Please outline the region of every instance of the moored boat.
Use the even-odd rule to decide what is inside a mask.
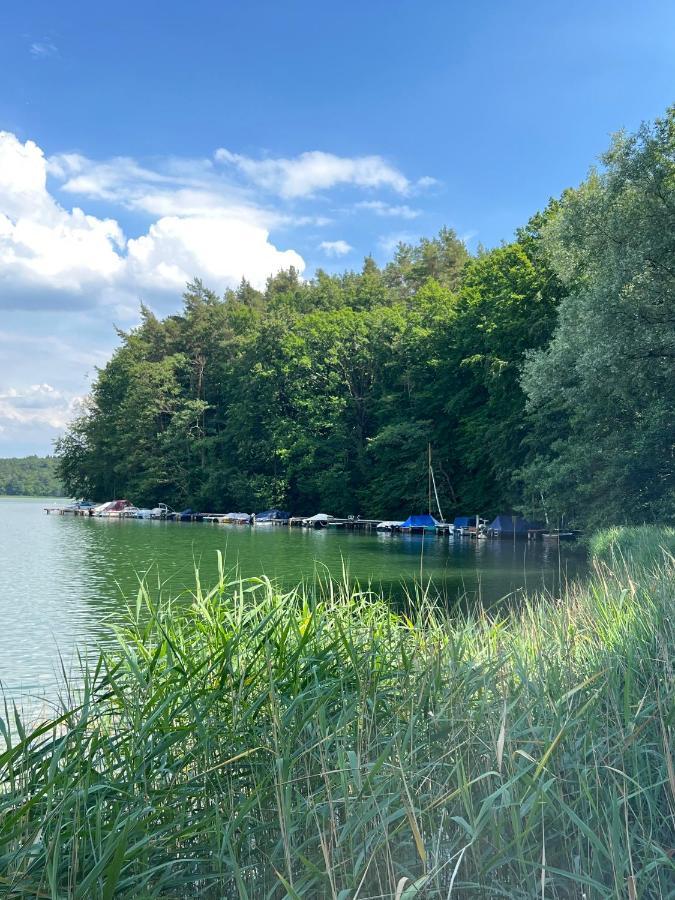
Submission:
[[[167,519],[172,515],[174,511],[164,503],[159,503],[156,507],[152,508],[151,513],[151,519]]]
[[[273,524],[281,524],[288,525],[291,517],[289,513],[283,510],[273,508],[254,515],[252,524],[260,525]]]
[[[175,521],[186,522],[200,522],[204,521],[204,515],[196,512],[190,508],[188,508],[182,511],[173,513],[168,516]]]
[[[421,514],[419,515],[410,515],[400,526],[400,530],[409,533],[416,533],[435,532],[440,523],[431,514]]]
[[[240,512],[232,512],[226,514],[220,518],[220,522],[224,524],[247,525],[251,524],[251,514]]]
[[[384,520],[386,521],[381,521],[376,525],[376,530],[381,531],[393,532],[399,530],[403,524],[403,520]]]
[[[152,515],[152,510],[149,508],[139,508],[134,506],[129,508],[125,512],[125,517],[137,519],[150,519]]]
[[[330,515],[322,513],[318,513],[303,520],[303,526],[317,529],[324,528],[335,518]]]
[[[129,500],[123,499],[112,501],[105,505],[105,509],[98,513],[99,517],[112,518],[120,518],[124,516],[127,509],[133,506],[132,505]]]

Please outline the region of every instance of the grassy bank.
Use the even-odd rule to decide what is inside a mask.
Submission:
[[[589,552],[593,559],[611,564],[627,559],[633,565],[637,564],[643,567],[662,561],[665,555],[675,556],[675,528],[664,527],[657,529],[650,526],[622,526],[607,529],[592,535],[589,541]]]
[[[279,592],[263,579],[230,584],[224,575],[212,590],[197,589],[189,612],[154,602],[143,589],[118,646],[87,674],[84,701],[0,754],[0,894],[12,897],[96,898],[207,897],[395,897],[660,897],[675,897],[675,686],[673,673],[675,565],[667,553],[636,557],[617,538],[607,561],[597,562],[590,585],[571,587],[564,598],[535,598],[495,619],[480,611],[452,620],[423,597],[411,617],[396,616],[377,598],[330,586],[321,598]]]

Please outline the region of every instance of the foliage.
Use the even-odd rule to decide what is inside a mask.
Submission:
[[[675,528],[662,527],[656,532],[652,526],[627,527],[622,526],[607,529],[594,533],[589,540],[589,550],[593,559],[611,562],[630,556],[632,560],[648,565],[659,560],[666,554],[675,557]]]
[[[301,282],[293,270],[271,278],[262,294],[245,283],[219,299],[198,281],[187,287],[182,314],[160,321],[144,307],[139,328],[120,335],[121,345],[97,378],[88,407],[57,446],[63,478],[73,492],[101,499],[124,495],[145,506],[163,499],[175,507],[256,509],[279,505],[307,515],[320,509],[335,514],[400,517],[427,508],[427,445],[431,442],[440,500],[445,515],[468,508],[490,513],[511,505],[513,491],[507,474],[525,459],[520,447],[524,402],[517,375],[526,349],[542,345],[553,327],[557,297],[543,264],[533,264],[533,236],[468,262],[468,252],[450,231],[443,230],[438,238],[415,247],[400,247],[394,261],[381,271],[369,257],[360,271],[332,277],[320,271],[313,281]]]
[[[604,168],[532,218],[511,243],[472,257],[450,229],[414,246],[402,244],[383,270],[367,257],[361,271],[301,280],[293,269],[270,278],[262,293],[246,282],[220,299],[197,281],[187,287],[182,313],[160,321],[144,307],[140,327],[120,335],[121,345],[95,382],[88,407],[57,445],[61,476],[70,493],[101,500],[123,495],[145,506],[159,501],[211,511],[282,506],[298,514],[326,513],[396,518],[427,509],[427,445],[431,445],[442,514],[498,514],[518,509],[533,518],[584,526],[673,521],[675,509],[675,106],[666,117],[630,136],[619,135],[603,159]]]
[[[57,460],[53,457],[40,457],[34,455],[20,458],[0,458],[0,495],[23,496],[63,496],[65,492],[58,470]]]
[[[535,597],[513,609],[449,616],[419,596],[409,616],[394,613],[379,598],[328,581],[317,595],[301,589],[282,594],[264,579],[232,580],[223,573],[211,592],[197,587],[190,609],[152,598],[142,585],[128,627],[85,677],[82,701],[71,700],[49,721],[27,733],[21,720],[0,722],[8,746],[0,756],[0,883],[7,898],[50,897],[414,897],[670,897],[674,882],[675,784],[672,759],[675,699],[672,601],[675,567],[667,555],[645,567],[625,554],[597,567],[589,585],[571,585],[562,599]]]
[[[543,229],[544,244],[553,267],[566,286],[567,295],[560,305],[558,325],[550,345],[530,354],[524,377],[534,431],[530,441],[534,452],[521,476],[528,492],[543,495],[552,515],[566,514],[588,523],[634,523],[673,520],[675,508],[675,106],[664,118],[630,136],[618,135],[604,158],[605,170],[593,173],[578,190],[566,192],[555,215]]]

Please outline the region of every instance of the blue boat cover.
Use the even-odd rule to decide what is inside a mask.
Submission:
[[[498,515],[489,526],[489,530],[497,534],[513,534],[515,529],[515,534],[526,534],[531,526],[529,522],[524,518],[519,516],[513,517],[510,515]]]
[[[288,520],[290,517],[290,513],[279,509],[272,509],[256,514],[256,521],[260,522],[263,521],[271,521]]]
[[[469,527],[476,524],[475,523],[476,516],[456,516],[453,524],[455,528],[462,528]]]
[[[404,521],[400,527],[403,529],[410,528],[435,528],[437,524],[439,524],[435,518],[428,514],[423,514],[421,515],[411,515]]]

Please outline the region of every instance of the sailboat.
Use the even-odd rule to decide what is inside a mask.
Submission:
[[[427,514],[410,515],[400,526],[401,530],[410,533],[419,533],[443,531],[452,531],[452,526],[444,521],[437,490],[431,459],[431,444],[428,444],[428,510]],[[432,514],[432,487],[440,520],[436,519]]]

